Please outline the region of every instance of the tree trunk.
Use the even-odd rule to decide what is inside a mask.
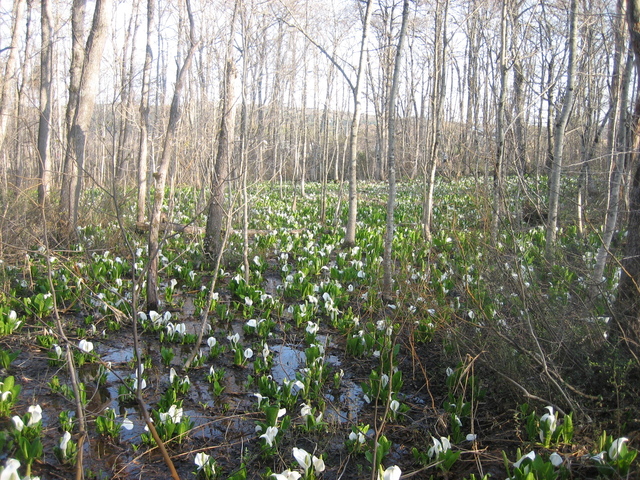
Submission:
[[[449,1],[445,0],[443,10],[441,6],[441,0],[437,0],[436,5],[434,53],[434,71],[431,98],[430,126],[427,137],[429,146],[428,165],[425,171],[425,183],[423,203],[423,234],[426,240],[430,241],[432,237],[432,217],[436,170],[437,170],[443,120],[442,109],[446,89],[445,70],[445,55],[447,47],[446,29]]]
[[[52,111],[53,47],[52,39],[53,31],[53,24],[50,0],[41,0],[41,42],[40,95],[40,110],[37,145],[39,160],[39,173],[40,183],[38,189],[38,200],[40,205],[45,206],[48,200],[51,188],[51,177],[52,163],[49,150]]]
[[[356,76],[356,81],[353,89],[354,105],[354,110],[350,128],[349,149],[349,156],[348,160],[349,168],[349,196],[348,213],[344,243],[345,246],[351,246],[355,245],[356,226],[357,214],[357,205],[358,201],[357,194],[357,146],[361,111],[361,96],[362,86],[364,82],[362,73],[364,69],[365,52],[371,16],[372,16],[372,0],[367,0],[365,15],[363,23],[363,27],[359,61]]]
[[[153,32],[155,28],[155,0],[147,0],[147,25],[145,58],[143,67],[142,90],[140,104],[140,133],[138,157],[137,182],[137,203],[136,218],[138,223],[144,222],[146,217],[146,206],[148,183],[148,150],[150,121],[149,117],[150,111],[150,77],[153,58],[153,53],[151,44]]]
[[[222,248],[223,230],[227,213],[225,206],[225,188],[228,183],[235,121],[234,83],[237,73],[232,56],[232,45],[235,29],[236,18],[238,13],[239,1],[235,3],[225,61],[224,75],[221,95],[222,99],[220,126],[218,133],[218,148],[216,156],[215,169],[212,173],[211,184],[213,188],[209,205],[205,236],[205,250],[212,260],[219,256]]]
[[[83,65],[85,60],[85,26],[86,0],[73,0],[72,6],[71,31],[72,50],[69,77],[68,98],[65,116],[65,137],[68,139],[79,100],[80,85]],[[59,210],[62,217],[67,216],[73,200],[72,190],[74,190],[74,161],[71,155],[64,154]],[[61,229],[65,229],[65,220],[61,217],[60,222]]]
[[[596,257],[596,262],[591,280],[592,288],[592,295],[597,295],[597,287],[603,282],[603,276],[611,242],[617,225],[623,175],[627,148],[626,131],[628,104],[629,99],[628,95],[633,67],[631,56],[627,57],[627,62],[623,70],[622,63],[624,53],[627,49],[626,37],[620,33],[616,41],[610,97],[611,101],[611,118],[608,139],[610,154],[609,184],[607,206],[602,237],[602,244],[598,250]],[[625,13],[621,10],[622,0],[618,4],[622,24]]]
[[[190,2],[186,1],[189,12],[190,28],[190,48],[182,66],[178,71],[175,87],[169,114],[169,119],[163,143],[163,148],[159,166],[154,174],[155,184],[154,203],[150,218],[148,252],[149,250],[149,266],[147,274],[147,304],[148,310],[158,310],[159,303],[158,292],[158,274],[159,238],[162,209],[164,200],[167,177],[172,158],[172,148],[181,114],[180,102],[181,96],[192,59],[197,47],[195,39],[195,29],[190,8]]]
[[[545,255],[550,261],[553,257],[558,227],[558,217],[563,157],[563,152],[565,133],[574,100],[575,89],[576,65],[575,57],[577,48],[576,19],[577,0],[571,0],[569,26],[567,85],[562,108],[554,128],[554,145],[549,192],[549,210],[546,236]]]
[[[12,26],[12,34],[9,55],[5,65],[4,72],[0,94],[0,152],[2,152],[6,135],[7,127],[9,122],[16,80],[16,63],[18,56],[19,45],[20,27],[25,10],[24,6],[25,0],[18,0],[14,3],[12,15],[13,19]]]
[[[636,168],[633,178],[633,182],[630,194],[630,207],[627,230],[627,242],[625,248],[625,255],[622,261],[622,272],[619,284],[615,308],[618,330],[613,332],[622,337],[636,354],[640,354],[640,317],[638,313],[640,309],[640,164],[637,160],[640,136],[640,84],[637,84],[636,100],[633,117],[633,135],[632,150]],[[634,53],[636,72],[640,75],[640,0],[627,0],[627,17],[631,38],[632,49]]]
[[[386,231],[385,238],[383,262],[384,275],[383,276],[383,291],[385,296],[390,297],[393,295],[393,268],[392,247],[395,227],[394,216],[396,197],[396,188],[395,131],[395,105],[398,88],[402,55],[402,50],[405,37],[407,21],[409,10],[409,0],[403,0],[402,23],[395,58],[395,63],[389,99],[388,116],[388,160],[387,164],[388,176],[388,189]]]
[[[61,214],[62,228],[60,232],[65,243],[70,241],[74,237],[78,219],[79,198],[82,188],[82,178],[84,174],[84,168],[85,148],[99,83],[100,65],[109,27],[108,16],[111,10],[112,0],[97,0],[90,32],[85,49],[77,95],[77,101],[67,136],[67,146],[65,156],[65,165],[75,165],[75,168],[65,171],[65,180],[61,194]]]
[[[501,17],[501,27],[500,32],[501,40],[499,64],[500,72],[500,91],[497,108],[496,133],[496,154],[493,184],[493,197],[491,227],[491,240],[493,245],[496,245],[497,241],[501,215],[502,211],[503,193],[503,174],[502,174],[504,159],[505,127],[505,105],[507,86],[506,45],[507,39],[507,2],[505,1],[502,6]]]

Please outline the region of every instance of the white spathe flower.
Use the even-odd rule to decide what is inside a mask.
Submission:
[[[439,440],[432,436],[433,445],[434,446],[430,447],[427,453],[430,459],[437,458],[440,454],[445,452],[449,450],[451,446],[449,439],[445,437],[441,437]]]
[[[462,422],[458,415],[457,414],[453,414],[453,419],[460,428],[462,426]]]
[[[356,442],[354,441],[356,441],[361,444],[365,444],[366,439],[365,435],[361,432],[357,432],[357,433],[352,431],[349,435],[349,440]]]
[[[258,402],[258,407],[260,407],[263,400],[267,400],[268,402],[268,397],[265,397],[263,396],[259,393],[254,393],[253,396],[255,396],[257,398]]]
[[[563,464],[563,457],[556,452],[554,452],[550,455],[549,459],[553,466],[557,467]]]
[[[325,465],[323,459],[315,456],[312,456],[312,461],[314,468],[315,472],[318,473],[323,472],[325,469]]]
[[[0,473],[0,480],[21,480],[19,475],[18,470],[21,464],[18,460],[14,459],[7,460],[3,469]]]
[[[258,323],[256,319],[251,319],[246,322],[246,326],[250,328],[257,328]]]
[[[53,347],[56,354],[56,356],[59,360],[62,356],[62,349],[58,344],[54,344]]]
[[[552,406],[544,407],[549,411],[540,418],[540,425],[546,424],[547,427],[546,430],[550,435],[555,431],[556,427],[557,419],[554,413],[554,410]],[[544,442],[545,437],[545,430],[541,428],[539,432],[541,442]]]
[[[172,384],[173,384],[177,374],[174,368],[173,367],[170,369],[169,378],[169,383]]]
[[[528,459],[532,461],[535,459],[536,455],[534,451],[530,451],[530,452],[525,455],[524,455],[516,462],[513,465],[514,468],[520,468],[520,466],[524,460]]]
[[[183,413],[183,409],[177,407],[174,403],[166,413],[161,413],[159,414],[161,422],[166,423],[169,419],[175,424],[180,423]]]
[[[277,480],[297,480],[301,478],[301,474],[300,473],[296,471],[292,471],[288,469],[279,474],[272,474],[273,477]]]
[[[24,423],[22,419],[18,416],[17,415],[12,417],[12,421],[16,430],[21,433],[24,427]]]
[[[301,406],[301,416],[303,416],[304,417],[312,414],[312,407],[309,405],[305,403],[302,403]]]
[[[132,430],[134,426],[133,422],[130,419],[126,418],[122,421],[121,428],[122,428],[128,431]]]
[[[608,454],[610,460],[616,460],[621,453],[624,443],[628,441],[628,438],[624,437],[621,437],[613,441],[609,449]]]
[[[398,412],[400,405],[400,403],[396,400],[395,399],[391,401],[390,406],[391,411],[395,414]]]
[[[476,440],[477,439],[477,435],[471,433],[466,436],[466,440],[472,442]]]
[[[309,470],[313,466],[315,472],[319,473],[325,470],[325,465],[322,459],[310,454],[303,449],[301,449],[294,447],[292,452],[294,457],[300,466],[305,470],[305,475]]]
[[[86,353],[90,353],[94,348],[93,343],[84,339],[82,339],[79,343],[79,349]]]
[[[194,461],[195,465],[199,468],[197,468],[198,471],[205,467],[206,466],[208,462],[209,464],[210,456],[204,452],[200,452],[196,454]]]
[[[246,348],[244,352],[244,357],[245,359],[249,359],[252,358],[254,353],[252,349],[250,348]]]
[[[293,446],[292,453],[294,457],[298,463],[304,470],[306,474],[311,467],[312,466],[311,455],[303,449],[298,448]]]
[[[270,351],[269,347],[267,343],[264,343],[263,345],[262,354],[264,359],[268,358]]]
[[[65,431],[62,438],[61,439],[59,445],[60,450],[64,456],[65,454],[66,456],[66,452],[68,444],[71,439],[71,435],[69,431]]]
[[[244,299],[247,306],[251,306],[253,305],[253,301],[250,297],[246,296]]]
[[[31,414],[27,426],[31,427],[32,426],[40,422],[42,418],[42,408],[38,405],[33,405],[28,408],[28,412]]]
[[[273,446],[273,443],[278,433],[278,428],[274,426],[268,426],[265,433],[258,438],[264,438],[268,446],[271,447]]]
[[[378,480],[399,480],[401,475],[401,470],[396,464],[386,469],[384,472],[378,471]]]
[[[240,337],[238,333],[235,333],[235,334],[228,336],[227,339],[228,339],[230,343],[234,344],[234,345],[238,343],[240,339]]]
[[[316,335],[319,330],[319,325],[316,323],[309,321],[307,323],[306,332],[310,334],[311,335]]]
[[[140,390],[144,390],[146,387],[146,381],[143,377],[140,383]],[[136,378],[134,378],[133,386],[133,390],[136,390],[137,392],[138,386],[138,379]]]
[[[179,334],[182,338],[186,333],[186,326],[184,323],[180,323],[182,324],[175,325],[175,333]]]

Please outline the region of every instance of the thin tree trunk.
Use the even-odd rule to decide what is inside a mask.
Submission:
[[[227,213],[225,207],[225,187],[228,183],[228,179],[230,171],[231,149],[233,139],[235,120],[234,84],[237,73],[232,56],[232,50],[236,19],[238,14],[239,0],[236,0],[231,23],[229,39],[225,59],[224,75],[221,95],[222,99],[220,126],[218,133],[218,148],[216,156],[215,169],[212,175],[212,193],[209,205],[205,236],[205,248],[211,259],[215,259],[221,252],[223,241],[223,230]]]
[[[501,39],[499,63],[500,73],[500,91],[497,108],[496,133],[496,156],[493,183],[493,194],[491,228],[491,239],[493,246],[497,242],[501,213],[502,215],[503,189],[503,173],[505,133],[505,104],[507,88],[507,69],[506,58],[507,26],[507,3],[505,0],[502,5],[501,16],[501,26],[500,33]]]
[[[178,73],[169,114],[169,119],[164,139],[162,153],[157,171],[154,173],[155,187],[154,202],[150,220],[148,249],[149,253],[149,266],[147,274],[147,306],[149,310],[158,310],[159,303],[158,292],[158,283],[159,239],[161,217],[168,171],[173,157],[172,152],[173,144],[181,114],[180,101],[182,92],[191,62],[197,47],[195,39],[195,29],[191,11],[190,1],[187,0],[186,4],[189,11],[190,31],[190,48],[183,64]]]
[[[0,152],[2,152],[6,135],[7,127],[9,122],[16,80],[16,63],[18,56],[20,29],[25,9],[25,0],[17,0],[13,6],[12,18],[13,16],[11,42],[9,48],[9,54],[5,65],[3,79],[0,94]]]
[[[71,21],[72,49],[71,62],[69,74],[68,100],[65,115],[65,135],[68,140],[79,99],[80,86],[83,66],[85,59],[85,26],[86,0],[73,0]],[[62,169],[62,177],[59,210],[62,217],[68,216],[72,208],[73,196],[71,192],[75,190],[75,184],[74,159],[65,153],[68,146],[65,145],[65,152]],[[64,218],[60,218],[61,227],[64,228]]]
[[[431,98],[431,110],[429,131],[427,136],[429,148],[428,166],[425,172],[425,184],[423,204],[423,234],[426,240],[430,241],[432,237],[432,217],[436,170],[437,170],[443,118],[442,109],[446,89],[445,68],[445,55],[447,47],[446,29],[449,1],[445,0],[443,9],[441,6],[441,0],[438,0],[436,6],[434,52],[434,71]]]
[[[40,183],[38,189],[38,200],[40,205],[46,206],[51,190],[52,161],[49,150],[52,113],[52,86],[53,64],[53,45],[52,41],[53,25],[50,0],[41,0],[41,42],[40,95],[40,110],[37,145],[39,160],[39,171]]]
[[[98,88],[101,59],[108,32],[109,20],[108,16],[111,11],[112,0],[97,0],[95,8],[91,30],[86,45],[77,95],[77,102],[67,136],[67,146],[65,156],[65,165],[76,165],[73,169],[69,170],[69,177],[65,179],[61,193],[61,213],[62,228],[61,233],[65,242],[69,242],[75,234],[78,218],[79,197],[82,189],[82,178],[84,174],[84,163],[86,143]]]
[[[402,55],[402,50],[405,38],[407,21],[409,12],[409,0],[404,0],[402,14],[402,23],[396,51],[394,71],[389,98],[388,119],[388,160],[387,164],[389,193],[388,191],[386,229],[383,262],[383,292],[387,297],[391,297],[393,293],[393,268],[392,247],[395,227],[394,216],[396,197],[396,188],[395,131],[395,122],[396,110],[395,105],[398,88]]]
[[[138,159],[137,180],[137,209],[136,218],[138,223],[144,223],[146,216],[146,206],[148,183],[148,151],[150,120],[150,79],[151,69],[153,58],[152,43],[152,37],[155,27],[155,0],[147,0],[147,26],[145,58],[143,69],[142,86],[142,90],[139,110],[141,119],[140,124],[140,133]]]
[[[549,193],[549,210],[546,236],[545,255],[550,261],[553,257],[557,234],[561,178],[562,174],[563,152],[565,133],[574,100],[575,89],[576,65],[575,57],[577,48],[576,22],[577,0],[571,0],[569,26],[567,85],[562,110],[556,122],[554,129],[554,146]]]
[[[372,0],[367,0],[365,15],[363,25],[359,62],[356,74],[356,81],[353,89],[354,105],[354,110],[350,130],[348,163],[349,165],[349,198],[348,213],[344,243],[345,246],[352,246],[355,244],[358,196],[357,198],[357,158],[358,138],[361,110],[361,96],[362,86],[364,82],[362,73],[364,68],[365,50],[372,13]]]
[[[114,177],[113,186],[114,188],[123,186],[123,181],[125,188],[128,178],[127,173],[127,165],[130,161],[131,153],[130,139],[133,129],[133,122],[132,113],[134,109],[134,90],[133,85],[135,73],[134,71],[135,59],[137,52],[136,42],[138,29],[140,24],[139,19],[139,0],[136,0],[133,5],[134,13],[131,18],[125,35],[120,67],[122,80],[121,82],[120,95],[124,100],[120,106],[120,126],[118,134],[115,161],[113,165],[114,171]],[[127,63],[127,48],[130,47],[129,57]]]
[[[602,237],[602,244],[598,250],[594,270],[592,275],[591,282],[594,288],[601,284],[611,243],[617,224],[627,146],[626,134],[628,95],[633,69],[633,56],[628,56],[625,68],[621,72],[622,57],[627,45],[623,38],[617,42],[611,91],[612,109],[611,124],[609,134],[610,162],[609,182],[607,206]],[[592,290],[592,295],[597,294],[597,290]]]

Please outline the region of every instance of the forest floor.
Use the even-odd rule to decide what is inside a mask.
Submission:
[[[219,273],[202,343],[195,345],[213,276],[197,237],[180,234],[167,238],[161,257],[162,312],[158,314],[133,306],[132,292],[141,285],[146,239],[131,227],[132,251],[123,250],[116,239],[123,232],[96,225],[82,229],[83,247],[70,253],[31,249],[26,257],[2,263],[0,302],[0,382],[13,377],[21,392],[0,395],[0,465],[16,456],[26,463],[13,415],[29,422],[29,408],[40,404],[42,455],[36,455],[32,473],[43,479],[75,478],[75,466],[56,452],[65,430],[72,432],[72,443],[80,440],[76,400],[64,351],[68,345],[77,365],[87,431],[82,464],[86,479],[136,478],[154,480],[170,478],[168,467],[146,429],[141,407],[131,392],[137,376],[133,318],[140,338],[144,405],[160,433],[180,478],[266,479],[289,469],[304,473],[292,452],[301,448],[317,459],[318,480],[374,479],[372,464],[383,471],[397,465],[405,478],[489,479],[547,479],[640,478],[638,459],[626,466],[613,448],[615,438],[626,437],[624,456],[630,459],[640,444],[640,385],[637,362],[605,342],[606,320],[599,306],[587,305],[583,278],[590,251],[597,250],[599,236],[585,238],[568,229],[560,237],[563,263],[544,264],[544,230],[528,226],[502,235],[499,245],[487,245],[477,194],[452,186],[447,206],[434,213],[440,229],[427,249],[417,224],[419,187],[405,185],[399,192],[396,254],[397,297],[393,303],[382,299],[380,288],[384,208],[379,185],[370,185],[361,200],[363,220],[356,247],[340,247],[341,232],[318,223],[318,196],[301,199],[295,213],[275,189],[252,214],[259,232],[251,241],[249,282],[243,280],[242,239],[232,239],[223,268]],[[218,474],[209,476],[194,463],[203,459],[207,455]],[[531,451],[537,456],[515,468],[514,463]],[[548,425],[551,406],[553,429],[541,437],[540,431]],[[184,366],[193,350],[198,353],[189,369]],[[193,198],[188,192],[176,204]],[[604,462],[593,458],[604,451]]]

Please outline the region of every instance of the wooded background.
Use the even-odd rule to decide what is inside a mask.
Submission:
[[[148,142],[147,173],[157,170],[178,69],[182,68],[193,41],[195,47],[180,100],[182,114],[173,145],[172,181],[179,185],[193,185],[206,190],[210,187],[224,105],[225,67],[228,61],[233,89],[227,109],[233,109],[231,171],[238,168],[240,155],[247,159],[251,180],[281,179],[301,182],[346,179],[349,131],[366,2],[191,1],[193,39],[189,31],[189,15],[185,1],[34,1],[3,2],[1,34],[3,76],[0,115],[2,191],[34,189],[43,182],[57,201],[63,180],[78,173],[65,161],[74,97],[96,97],[93,113],[77,120],[86,123],[83,172],[86,186],[137,188],[142,133]],[[425,176],[435,162],[441,175],[491,175],[496,166],[497,139],[504,140],[504,173],[547,174],[554,156],[554,127],[568,94],[567,83],[573,76],[573,94],[564,141],[565,173],[578,174],[586,187],[595,176],[601,186],[619,152],[628,151],[629,114],[635,79],[622,2],[578,1],[575,6],[575,60],[570,71],[571,2],[443,0],[410,2],[405,57],[399,76],[396,129],[398,174],[402,179]],[[357,147],[358,179],[385,180],[388,101],[403,2],[375,0],[364,54],[362,117]],[[77,83],[92,55],[99,66],[98,73]],[[101,28],[105,45],[101,53],[96,38]],[[43,119],[49,129],[47,145],[43,142]],[[104,9],[102,23],[94,13],[96,5]]]

